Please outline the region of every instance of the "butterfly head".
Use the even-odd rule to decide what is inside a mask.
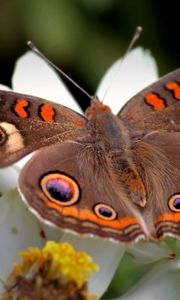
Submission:
[[[97,96],[93,96],[91,99],[91,103],[89,107],[87,108],[85,112],[85,115],[89,121],[90,120],[95,116],[100,113],[105,112],[111,113],[112,112],[109,106],[105,105],[101,102]]]

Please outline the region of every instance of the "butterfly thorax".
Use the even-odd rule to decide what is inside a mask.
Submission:
[[[90,154],[89,147],[93,148],[91,152],[93,155],[93,161],[96,162],[95,170],[99,170],[99,166],[102,165],[102,169],[106,168],[112,171],[111,173],[112,177],[112,181],[116,181],[117,184],[125,187],[125,192],[132,200],[136,204],[141,207],[145,205],[146,192],[145,191],[144,185],[140,176],[138,168],[135,163],[134,160],[132,148],[132,142],[130,138],[129,130],[125,122],[111,112],[110,108],[99,101],[96,97],[92,102],[90,107],[87,109],[85,114],[88,119],[86,130],[85,138],[83,138],[83,143],[87,145],[88,153],[87,158]]]
[[[95,96],[91,101],[91,105],[86,109],[85,114],[88,120],[87,126],[86,128],[89,134],[95,140],[93,141],[100,144],[107,149],[121,149],[126,148],[129,144],[128,132],[126,127],[123,123],[118,117],[113,114],[109,106],[105,105]]]

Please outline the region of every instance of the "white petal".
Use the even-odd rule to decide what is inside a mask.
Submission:
[[[138,284],[133,287],[129,292],[121,297],[115,299],[124,300],[179,300],[180,290],[180,263],[179,259],[174,261],[170,261],[162,262],[158,264],[140,280]]]
[[[18,253],[26,249],[30,246],[38,247],[42,247],[47,240],[66,241],[72,243],[76,249],[87,252],[100,267],[100,272],[94,275],[89,286],[90,292],[94,293],[99,297],[104,293],[112,279],[113,276],[124,253],[124,247],[119,247],[121,246],[110,242],[92,238],[82,238],[69,234],[64,234],[61,239],[61,231],[40,223],[40,222],[33,214],[29,212],[27,207],[22,201],[16,190],[10,192],[0,198],[0,237],[1,241],[0,246],[0,278],[5,280],[11,271],[13,263],[18,260]]]
[[[41,227],[44,233],[45,241],[47,241],[52,240],[57,242],[61,242],[61,237],[63,236],[63,232],[59,229],[51,226],[44,223],[41,223]]]
[[[0,90],[8,91],[12,90],[10,88],[4,85],[0,84]]]
[[[99,272],[93,274],[93,276],[89,283],[89,289],[90,293],[95,294],[99,298],[102,296],[108,287],[121,260],[124,253],[125,249],[122,245],[116,244],[112,242],[104,240],[93,238],[83,238],[69,234],[64,234],[60,241],[66,241],[71,243],[77,250],[84,251],[92,257],[94,262],[98,264],[100,268]]]
[[[16,64],[15,69],[12,80],[12,84],[14,91],[35,96],[50,100],[66,106],[76,111],[81,112],[79,105],[75,102],[72,96],[54,70],[41,58],[37,55],[29,51],[19,59]]]
[[[136,262],[141,263],[150,263],[163,259],[171,258],[175,255],[174,254],[168,247],[164,242],[158,243],[149,242],[147,243],[140,242],[132,246],[127,249],[127,252],[132,255]]]
[[[110,106],[114,113],[118,113],[120,109],[131,97],[151,83],[158,79],[158,73],[156,64],[154,58],[150,54],[150,52],[139,47],[130,51],[127,55],[122,62],[122,59],[115,62],[105,74],[101,81],[97,90],[97,95],[99,96],[100,100],[104,100],[104,103]]]
[[[17,170],[18,171],[20,171],[31,157],[32,157],[33,153],[31,153],[27,155],[21,159],[13,165]]]
[[[12,166],[6,168],[0,169],[0,194],[4,194],[6,192],[10,189],[16,188],[18,179],[19,174],[17,170],[17,169]]]
[[[26,249],[30,246],[38,247],[42,247],[47,240],[66,241],[72,243],[76,249],[87,252],[100,267],[100,272],[94,274],[93,278],[90,282],[89,289],[91,293],[95,293],[99,297],[105,292],[113,276],[124,253],[124,247],[119,247],[121,246],[107,241],[91,238],[82,238],[69,234],[64,234],[61,239],[61,231],[40,223],[40,222],[33,214],[29,212],[27,207],[22,201],[17,191],[11,191],[4,196],[0,198],[0,237],[1,241],[0,246],[0,277],[4,280],[6,279],[12,268],[13,263],[18,260],[18,253]]]
[[[44,239],[41,235],[41,226],[39,221],[30,213],[25,205],[20,198],[20,197],[16,189],[6,194],[0,198],[0,257],[0,277],[3,281],[6,279],[12,269],[13,263],[19,260],[18,257],[18,253],[23,250],[30,246],[34,246],[41,247],[44,243]]]

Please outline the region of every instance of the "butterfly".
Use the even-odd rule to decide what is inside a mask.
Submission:
[[[141,239],[148,240],[158,240],[166,236],[180,237],[180,68],[162,78],[143,90],[127,102],[117,115],[113,115],[110,108],[102,103],[97,97],[92,97],[90,106],[86,110],[84,116],[64,106],[39,98],[7,91],[0,91],[0,167],[9,166],[26,155],[37,150],[21,171],[19,181],[19,189],[22,197],[30,209],[44,222],[64,230],[84,235],[96,236],[119,242],[130,243]]]

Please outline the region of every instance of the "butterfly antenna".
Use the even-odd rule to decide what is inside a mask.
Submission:
[[[91,99],[89,100],[92,100],[92,96],[85,90],[79,85],[70,77],[62,70],[58,67],[45,56],[35,45],[32,41],[28,41],[27,44],[31,50],[42,58],[51,66],[56,70],[63,76],[68,80],[75,86],[80,90],[89,98]]]
[[[139,38],[142,32],[142,28],[141,26],[137,26],[131,40],[127,49],[124,54],[122,59],[121,60],[120,64],[117,70],[114,75],[112,80],[109,85],[105,91],[102,102],[104,100],[112,85],[112,84],[115,80],[115,79],[117,76],[119,72],[120,68],[121,68],[124,61],[127,56],[127,55],[134,45],[135,43]]]

